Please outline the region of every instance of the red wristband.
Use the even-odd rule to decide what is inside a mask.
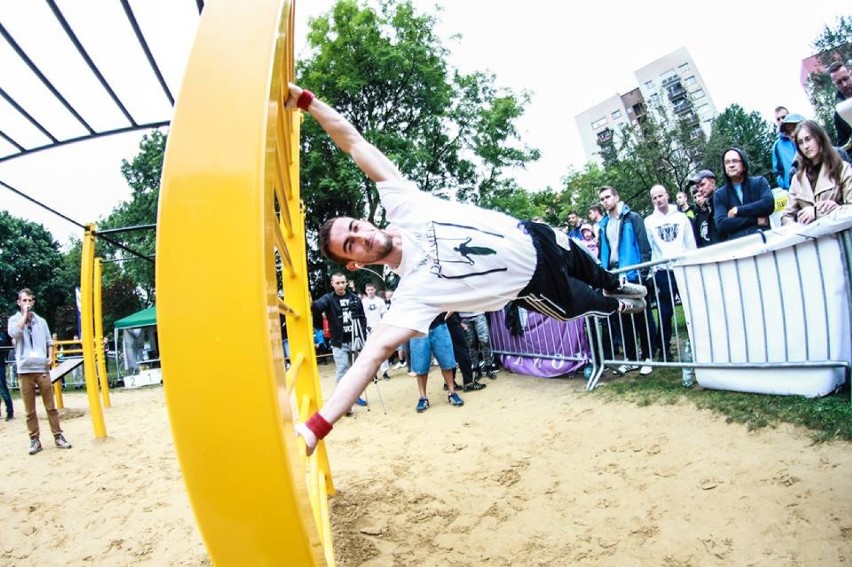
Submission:
[[[310,417],[305,424],[308,429],[320,440],[327,436],[329,432],[333,429],[333,426],[317,412]]]
[[[298,98],[296,103],[296,107],[304,111],[307,111],[311,103],[315,97],[311,91],[304,89]]]

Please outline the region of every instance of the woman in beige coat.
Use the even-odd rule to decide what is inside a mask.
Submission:
[[[832,211],[840,205],[852,204],[852,166],[841,159],[839,155],[832,145],[824,129],[815,121],[807,120],[798,124],[793,134],[797,150],[798,170],[792,178],[786,208],[782,216],[782,225],[794,222],[808,224]]]

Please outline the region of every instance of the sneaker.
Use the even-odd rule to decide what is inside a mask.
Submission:
[[[629,372],[639,369],[639,366],[635,365],[624,364],[615,369],[614,372],[619,375],[623,375]]]
[[[398,362],[392,367],[395,369],[401,369],[406,367],[406,363],[401,361],[399,362]]]
[[[428,399],[426,398],[420,398],[416,407],[416,409],[417,413],[421,413],[425,411],[430,408],[430,403]]]
[[[387,372],[384,372],[382,376],[383,379],[387,381],[388,380],[390,380],[390,377]]]
[[[645,286],[640,284],[624,282],[615,290],[603,290],[603,295],[610,297],[617,297],[642,298],[646,296],[647,290]]]
[[[633,314],[645,312],[646,305],[645,300],[627,297],[618,297],[619,305],[618,311],[623,314]]]
[[[42,444],[39,439],[32,439],[30,444],[29,455],[34,455],[43,450]]]
[[[487,387],[487,385],[476,381],[466,384],[462,387],[462,391],[467,392],[473,391],[477,391],[483,389]]]
[[[361,407],[365,407],[368,406],[368,402],[365,400],[359,397],[356,401],[355,404]]]
[[[455,389],[460,389],[463,387],[458,384],[459,383],[454,382],[454,385]],[[443,389],[444,391],[448,391],[448,387],[446,383],[443,384]]]
[[[645,364],[640,368],[640,372],[639,373],[644,376],[648,375],[653,372],[653,367],[649,365]],[[651,359],[646,359],[646,363],[651,361]]]
[[[69,449],[73,446],[65,439],[63,435],[59,435],[54,437],[56,447],[62,449]]]
[[[7,415],[5,419],[6,422],[12,421],[14,418],[14,416],[12,415]]]
[[[452,405],[456,407],[460,407],[464,405],[464,402],[456,392],[453,392],[448,395],[448,402]]]

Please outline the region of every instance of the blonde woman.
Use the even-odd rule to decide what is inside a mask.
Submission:
[[[826,215],[841,205],[852,204],[852,166],[843,160],[832,145],[824,129],[816,121],[806,120],[798,125],[793,133],[797,151],[798,171],[792,176],[787,205],[782,217],[782,225],[794,222],[809,224],[818,218]]]

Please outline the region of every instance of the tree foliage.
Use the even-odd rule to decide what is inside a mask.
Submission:
[[[167,136],[163,132],[154,131],[142,138],[139,153],[130,161],[122,160],[121,171],[132,191],[130,199],[119,204],[97,228],[102,230],[152,225],[156,223],[161,177]],[[128,250],[148,258],[154,259],[156,235],[152,228],[112,234],[97,239],[97,254],[107,260],[118,260],[122,262],[104,268],[104,287],[111,288],[114,284],[116,291],[121,289],[135,296],[122,299],[118,304],[137,305],[141,302],[148,306],[155,304],[154,262],[143,259]],[[127,281],[135,282],[135,286],[126,286]],[[114,245],[110,241],[117,242],[126,248]],[[128,313],[118,313],[119,318]]]
[[[15,303],[19,289],[28,288],[33,290],[37,297],[36,311],[46,319],[52,328],[57,307],[66,302],[66,291],[56,276],[62,262],[62,256],[59,250],[59,245],[43,225],[15,217],[4,211],[0,211],[0,294],[7,307],[4,311],[4,315],[9,315],[18,309]],[[5,327],[5,317],[2,321]]]
[[[852,16],[839,16],[834,26],[825,25],[819,36],[813,41],[812,46],[822,65],[826,68],[832,61],[852,61]],[[816,111],[817,119],[823,126],[837,144],[833,118],[836,102],[835,97],[836,90],[827,73],[813,73],[808,80],[807,90],[811,101]]]
[[[717,175],[721,186],[723,177],[722,162],[723,151],[732,146],[738,146],[744,150],[749,160],[749,175],[764,175],[771,183],[772,177],[771,151],[775,136],[772,126],[756,111],[748,113],[738,104],[733,104],[720,113],[713,122],[711,135],[703,153],[701,167],[709,169]]]
[[[515,189],[514,181],[506,177],[507,170],[538,158],[540,153],[519,143],[515,122],[529,102],[529,93],[516,94],[495,85],[495,76],[480,72],[464,75],[453,69],[445,62],[448,52],[435,33],[436,19],[434,15],[417,13],[409,0],[385,1],[376,5],[349,0],[339,0],[328,13],[311,20],[307,39],[311,54],[297,65],[298,80],[340,111],[365,137],[385,153],[422,190],[448,197],[478,202]],[[335,216],[364,217],[380,227],[387,223],[374,186],[310,118],[303,123],[301,171],[309,238],[325,219]],[[309,256],[312,289],[324,289],[329,270],[314,251]]]

